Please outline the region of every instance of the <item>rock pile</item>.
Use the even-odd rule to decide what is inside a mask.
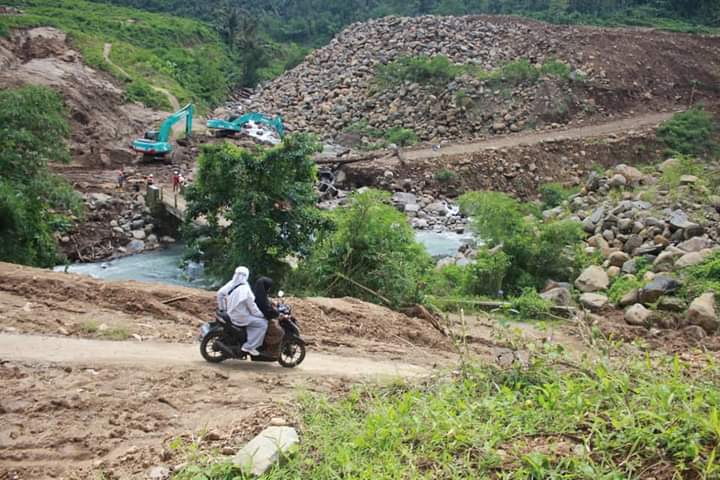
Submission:
[[[694,337],[715,333],[720,327],[712,292],[695,299],[689,308],[683,299],[674,295],[681,290],[683,281],[682,270],[702,262],[720,249],[720,203],[703,201],[707,196],[697,179],[681,179],[681,186],[671,189],[658,184],[658,178],[652,173],[646,174],[631,166],[619,165],[603,174],[591,173],[582,193],[573,196],[565,206],[543,212],[546,218],[565,217],[579,221],[588,235],[586,253],[602,255],[603,264],[588,267],[575,281],[575,286],[582,294],[579,301],[587,309],[598,312],[609,306],[609,299],[606,293],[613,282],[622,280],[638,287],[627,290],[615,303],[615,307],[623,308],[625,321],[629,324],[657,328],[683,328],[691,330]],[[675,160],[670,160],[658,166],[661,171]],[[555,295],[547,291],[546,298],[553,299]]]
[[[459,208],[446,200],[439,200],[423,194],[418,195],[414,193],[402,192],[397,192],[392,197],[393,204],[408,217],[413,228],[420,230],[449,231],[457,233],[465,233],[467,219],[460,215]]]
[[[273,81],[260,87],[247,103],[247,109],[282,115],[290,129],[312,131],[342,140],[342,133],[350,126],[365,121],[369,127],[383,131],[400,126],[414,130],[421,140],[469,138],[573,121],[662,105],[666,107],[685,97],[692,88],[686,78],[704,78],[697,85],[716,84],[714,41],[702,39],[628,30],[614,30],[610,33],[599,29],[557,26],[511,18],[483,17],[425,17],[414,18],[390,17],[352,25],[339,34],[330,44],[311,53],[302,64]],[[552,58],[560,59],[574,72],[562,79],[545,77],[536,82],[490,82],[467,74],[433,86],[411,82],[378,86],[376,79],[377,68],[400,57],[444,55],[457,64],[473,64],[486,71],[495,70],[515,60],[526,59],[537,67]],[[652,71],[642,68],[643,64],[653,64]],[[350,142],[361,140],[344,138]],[[680,48],[692,44],[692,48]]]

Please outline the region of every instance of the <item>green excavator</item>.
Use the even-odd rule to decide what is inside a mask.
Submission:
[[[266,125],[274,129],[281,138],[284,137],[285,131],[282,118],[278,116],[271,118],[263,114],[255,112],[251,112],[240,116],[233,116],[227,119],[209,119],[207,122],[208,129],[215,130],[218,137],[229,136],[242,131],[244,125],[250,122]]]
[[[132,149],[136,152],[142,154],[144,160],[153,160],[160,159],[167,163],[172,163],[173,146],[169,141],[173,126],[178,122],[184,119],[186,120],[185,129],[186,138],[190,138],[192,131],[192,122],[194,110],[194,105],[190,103],[173,114],[168,117],[161,125],[159,130],[155,131],[147,131],[143,138],[137,139],[132,142]]]

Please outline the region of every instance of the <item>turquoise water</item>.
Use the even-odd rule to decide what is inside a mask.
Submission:
[[[211,282],[204,277],[202,265],[198,264],[191,264],[184,268],[180,267],[183,254],[183,245],[176,245],[169,248],[146,252],[109,261],[69,265],[68,272],[86,275],[99,279],[123,281],[128,280],[134,280],[153,283],[164,283],[199,288],[212,288]],[[453,256],[464,241],[473,238],[469,235],[463,235],[447,232],[418,231],[416,236],[419,242],[423,243],[430,254],[435,257]],[[64,271],[66,266],[55,267],[55,271]]]

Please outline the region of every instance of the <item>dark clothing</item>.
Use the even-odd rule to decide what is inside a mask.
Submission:
[[[269,278],[265,277],[260,277],[255,283],[252,289],[255,296],[255,301],[257,306],[267,320],[270,320],[278,317],[278,312],[273,307],[269,299],[268,294],[273,285],[273,281]]]

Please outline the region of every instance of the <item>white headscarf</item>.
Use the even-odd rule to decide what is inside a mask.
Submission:
[[[231,307],[228,296],[231,290],[233,299],[239,299],[233,302],[234,305],[247,299],[247,291],[251,291],[247,283],[250,272],[245,266],[240,266],[236,268],[232,279],[223,286],[218,292],[217,298],[218,302],[218,306],[221,310],[230,311]],[[240,293],[240,295],[236,295],[236,293]]]

